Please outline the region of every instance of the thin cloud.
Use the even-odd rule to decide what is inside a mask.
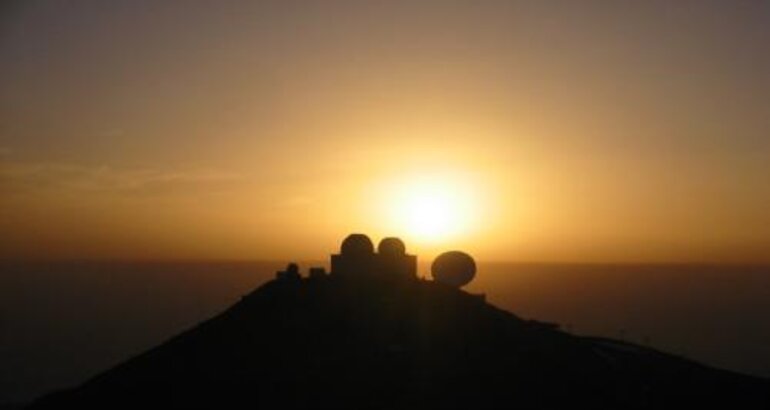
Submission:
[[[0,189],[6,193],[29,194],[48,192],[91,193],[111,193],[127,195],[145,195],[194,194],[220,192],[229,190],[241,183],[243,179],[239,173],[210,169],[182,170],[165,170],[130,168],[116,168],[108,166],[88,166],[70,163],[48,162],[13,162],[0,165]]]

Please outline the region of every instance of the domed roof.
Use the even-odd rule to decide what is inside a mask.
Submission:
[[[404,255],[406,251],[404,242],[400,239],[396,237],[386,237],[379,242],[378,249],[378,253],[388,256],[397,256]]]
[[[439,255],[433,262],[431,266],[431,273],[435,281],[450,286],[459,288],[469,283],[475,277],[476,269],[476,265],[474,259],[469,255],[460,251],[450,251]]]
[[[374,246],[369,237],[363,234],[355,233],[345,237],[342,243],[340,253],[342,254],[349,255],[374,254]]]

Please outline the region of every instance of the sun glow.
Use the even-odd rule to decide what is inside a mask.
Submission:
[[[457,214],[450,199],[446,197],[443,192],[422,192],[407,200],[405,204],[404,214],[408,222],[411,233],[427,238],[434,238],[444,236],[452,230],[453,226],[453,215]]]
[[[434,177],[424,177],[414,179],[405,184],[400,184],[394,188],[390,206],[392,222],[399,230],[417,241],[434,243],[448,240],[466,232],[474,219],[473,195],[461,181],[455,181]]]

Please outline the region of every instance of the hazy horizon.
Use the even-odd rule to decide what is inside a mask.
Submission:
[[[329,267],[329,262],[321,259],[287,258],[141,258],[99,257],[76,257],[63,258],[59,257],[47,258],[22,256],[0,258],[0,263],[19,263],[23,264],[71,262],[96,263],[108,262],[123,263],[171,263],[259,263],[278,264],[297,263],[305,274],[309,267]],[[479,263],[486,265],[535,265],[590,266],[668,266],[741,267],[770,267],[770,262],[760,261],[675,261],[660,260],[644,261],[576,261],[512,260],[489,260],[473,258]],[[427,274],[432,259],[418,256],[418,266]]]

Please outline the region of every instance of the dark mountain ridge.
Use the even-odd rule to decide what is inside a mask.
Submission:
[[[141,406],[187,408],[285,407],[290,408],[461,408],[554,408],[572,405],[626,409],[690,407],[769,408],[770,384],[765,380],[711,368],[655,350],[613,340],[570,335],[549,324],[526,320],[486,303],[482,297],[434,282],[417,279],[387,280],[376,277],[321,277],[274,280],[252,292],[225,312],[96,377],[77,388],[48,395],[34,403],[31,408],[133,408]]]

